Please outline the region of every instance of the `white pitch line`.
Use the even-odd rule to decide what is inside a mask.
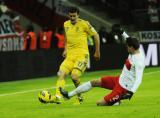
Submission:
[[[0,97],[13,95],[26,93],[38,91],[46,89],[55,89],[57,87],[49,87],[51,88],[47,88],[35,89],[29,90],[16,92],[12,93],[0,94]],[[144,73],[144,75],[149,75],[160,72],[160,71],[154,71],[152,72]],[[70,85],[65,85],[68,86],[72,86],[72,84],[68,84]]]
[[[144,75],[149,75],[160,72],[159,70],[157,71],[155,71],[144,73]]]
[[[35,89],[29,90],[16,92],[12,93],[0,94],[0,97],[13,95],[26,93],[38,91],[50,89],[55,89],[57,87],[49,87],[51,88],[47,88]],[[71,86],[71,84],[67,85],[65,86]]]

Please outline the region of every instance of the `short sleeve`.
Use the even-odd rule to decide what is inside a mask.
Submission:
[[[96,31],[91,24],[90,24],[87,20],[85,24],[86,28],[86,33],[87,31],[88,35],[92,35],[91,36],[97,33]]]

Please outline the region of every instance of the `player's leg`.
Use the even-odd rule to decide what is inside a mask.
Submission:
[[[79,78],[81,75],[81,71],[77,69],[73,69],[73,70],[71,74],[72,80],[76,88],[80,85],[80,78]]]
[[[98,101],[97,100],[97,105],[100,106],[111,106],[115,104],[115,103],[119,103],[121,99],[122,92],[121,91],[113,90],[112,92],[107,95],[102,99]]]
[[[80,78],[79,77],[81,76],[82,72],[81,71],[77,69],[73,69],[72,74],[71,72],[72,81],[74,84],[76,88],[80,85]],[[79,95],[78,93],[78,97],[81,97],[80,93]]]
[[[68,92],[61,88],[60,91],[63,96],[68,99],[76,95],[89,91],[91,89],[93,88],[91,87],[101,87],[101,79],[99,79],[95,80],[89,81],[77,87],[77,88],[70,92]]]
[[[60,104],[62,101],[62,96],[58,88],[60,88],[58,87],[64,88],[65,84],[65,79],[64,81],[66,74],[65,72],[60,70],[58,73],[58,79],[56,83],[56,89],[55,96],[53,95],[51,96],[50,103],[55,103]]]
[[[111,106],[111,105],[107,103],[104,99],[100,99],[102,100],[97,101],[97,106]],[[113,105],[117,106],[121,104],[120,103],[122,102],[118,101],[113,104]]]
[[[71,73],[72,80],[76,88],[80,85],[80,79],[79,78],[85,70],[87,66],[88,59],[88,55],[86,54],[87,55],[83,54],[78,56],[77,56],[74,66],[74,67]],[[81,94],[77,94],[79,102],[81,103],[83,100],[81,96]]]
[[[72,73],[71,74],[72,80],[76,88],[79,86],[80,86],[80,78],[79,77],[81,76],[82,72],[81,71],[77,69],[73,69]],[[76,101],[75,104],[81,104],[83,102],[83,98],[82,98],[81,94],[77,94],[77,96],[78,96]]]
[[[112,91],[111,93],[107,95],[102,99],[98,101],[97,102],[97,106],[111,106],[116,103],[120,101],[119,95],[120,94]]]
[[[116,78],[114,77],[106,76],[108,77],[103,77],[99,79],[93,80],[90,81],[83,84],[79,86],[75,89],[72,91],[68,93],[67,93],[66,97],[68,94],[68,98],[70,98],[78,94],[83,93],[88,91],[93,87],[100,87],[109,89],[113,89],[115,84],[114,81],[111,80],[111,78]],[[63,91],[62,92],[63,94]]]
[[[61,97],[61,94],[58,88],[60,87],[63,88],[65,87],[65,80],[66,72],[65,72],[61,70],[58,72],[58,79],[56,83],[56,93],[54,94],[58,97]]]
[[[71,73],[72,80],[76,88],[77,87],[80,85],[80,79],[79,78],[85,70],[87,66],[88,60],[88,54],[81,54],[76,56],[74,65],[73,69]]]
[[[108,89],[112,89],[110,90],[114,89],[114,88],[116,85],[117,79],[118,77],[107,76],[105,77],[100,78],[102,79],[93,80],[85,83],[77,87],[77,88],[70,92],[64,91],[66,90],[61,89],[61,92],[64,97],[69,99],[70,98],[78,94],[86,92],[90,90],[91,89],[93,88],[91,87],[100,87]],[[107,101],[107,103],[105,99],[103,99],[99,101],[98,100],[97,105],[105,106],[103,105],[110,105],[110,102]]]
[[[73,67],[73,63],[71,59],[70,58],[66,58],[62,63],[59,70],[58,75],[58,79],[56,85],[56,91],[55,95],[59,97],[61,97],[62,96],[59,90],[60,87],[63,88],[65,87],[65,79],[66,75],[68,75],[72,69]]]
[[[99,79],[93,80],[92,80],[81,85],[77,87],[77,88],[70,92],[68,92],[62,89],[61,90],[62,95],[67,98],[70,98],[78,94],[83,93],[88,91],[93,87],[100,87],[109,89],[113,89],[115,84],[115,82],[111,79],[116,77],[107,76],[105,77],[103,77]]]
[[[119,85],[119,77],[104,77],[106,78],[102,78],[101,85],[103,88],[113,89],[112,92],[107,95],[101,100],[100,99],[97,103],[98,106],[110,106],[115,104],[116,103],[120,102],[122,95],[127,91]]]
[[[96,103],[98,107],[99,106],[105,106],[107,104],[105,100],[103,99],[100,100],[96,102],[98,103]]]
[[[100,86],[103,88],[110,89],[108,90],[113,90],[117,82],[117,78],[120,78],[117,76],[105,76],[101,78],[101,81]]]

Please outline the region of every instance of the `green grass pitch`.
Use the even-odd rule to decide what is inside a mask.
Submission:
[[[0,82],[0,118],[160,118],[160,68],[156,68],[146,68],[144,74],[142,83],[136,94],[133,97],[131,101],[126,100],[122,102],[121,106],[96,106],[96,101],[100,99],[110,91],[100,88],[95,88],[88,92],[83,95],[85,99],[83,104],[79,105],[74,105],[75,97],[68,101],[64,101],[61,105],[53,104],[43,104],[39,103],[37,96],[40,91],[44,89],[47,89],[53,94],[55,90],[54,86],[56,82],[57,77],[52,77],[36,79],[18,81],[8,82]],[[87,72],[81,77],[81,81],[84,82],[89,80],[98,78],[105,75],[115,75],[119,74],[122,70],[107,70],[105,71]],[[69,76],[66,80],[66,90],[72,90],[74,87]]]

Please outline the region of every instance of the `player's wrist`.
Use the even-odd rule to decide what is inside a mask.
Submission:
[[[98,49],[96,49],[95,52],[100,52],[100,50]]]

